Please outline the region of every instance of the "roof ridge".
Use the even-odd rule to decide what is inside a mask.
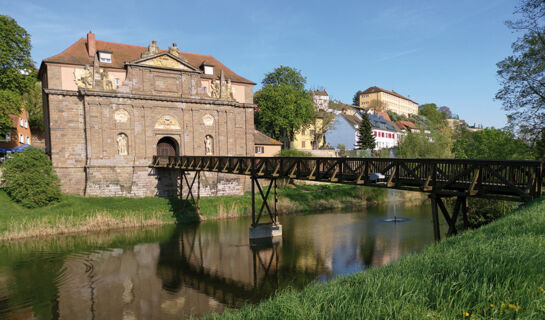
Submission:
[[[82,38],[79,39],[71,45],[66,48],[66,49],[61,52],[57,54],[43,59],[43,61],[54,58],[61,55],[65,53],[70,49],[75,46],[78,42],[82,41],[86,41],[86,39],[82,37]]]

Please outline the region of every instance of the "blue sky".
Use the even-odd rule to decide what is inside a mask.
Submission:
[[[1,14],[10,15],[32,35],[33,48],[32,55],[37,64],[44,58],[57,54],[91,30],[95,33],[97,39],[146,46],[155,38],[161,48],[166,48],[173,42],[177,42],[182,51],[211,54],[242,76],[259,83],[265,74],[281,64],[300,69],[307,78],[309,88],[326,88],[332,98],[351,103],[354,92],[374,85],[401,93],[420,103],[432,102],[448,106],[471,124],[475,122],[487,126],[504,127],[506,118],[500,102],[492,100],[499,87],[496,75],[496,63],[511,53],[511,44],[517,37],[504,25],[504,21],[513,17],[515,0],[484,1],[480,0],[380,1],[208,1],[94,1],[81,4],[77,1],[14,1],[0,0]]]

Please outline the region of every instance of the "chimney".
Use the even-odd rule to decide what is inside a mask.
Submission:
[[[95,34],[90,31],[89,32],[87,35],[87,45],[88,53],[89,57],[94,57],[96,53],[96,49]]]

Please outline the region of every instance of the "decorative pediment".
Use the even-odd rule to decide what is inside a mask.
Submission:
[[[177,69],[185,71],[200,72],[199,70],[180,58],[180,57],[175,56],[168,52],[163,52],[158,54],[146,57],[135,61],[130,64],[150,66],[154,67],[163,68]]]

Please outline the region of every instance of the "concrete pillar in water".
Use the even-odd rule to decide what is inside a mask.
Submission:
[[[249,238],[252,239],[257,239],[268,238],[281,237],[282,235],[282,225],[278,223],[271,223],[269,224],[259,224],[255,226],[251,226],[249,230]]]

